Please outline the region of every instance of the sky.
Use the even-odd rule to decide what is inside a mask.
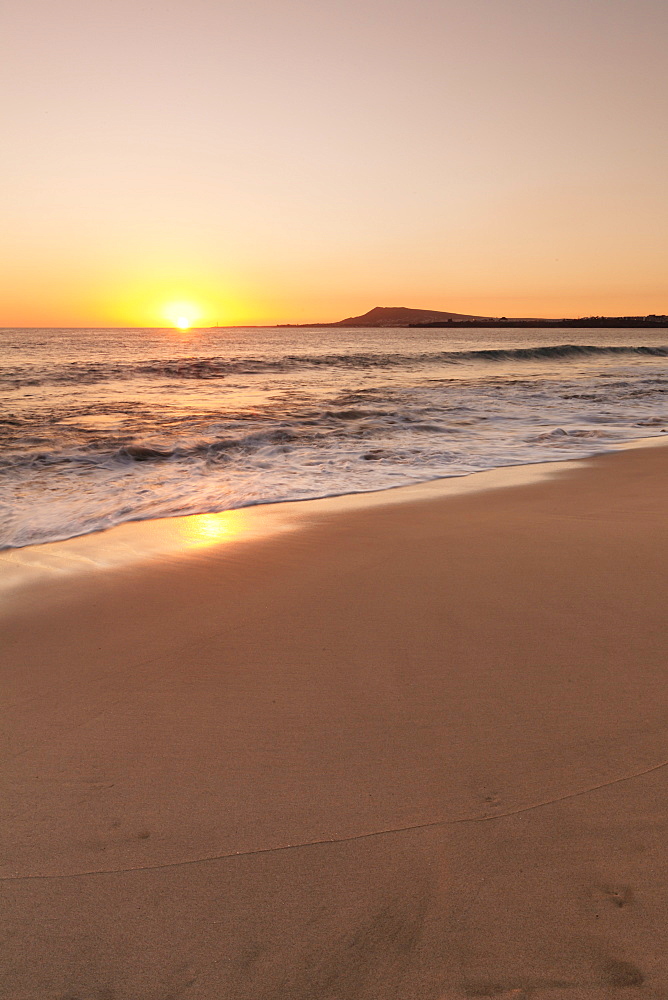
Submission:
[[[668,59],[668,4],[663,0],[103,0],[4,0],[0,15],[0,127],[0,326],[154,326],[186,321],[200,325],[332,321],[381,305],[419,307],[492,316],[630,315],[668,312]]]

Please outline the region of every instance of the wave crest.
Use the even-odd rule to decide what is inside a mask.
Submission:
[[[45,384],[92,383],[146,377],[192,380],[222,379],[231,376],[270,373],[284,373],[326,368],[342,368],[348,370],[409,367],[417,365],[457,365],[461,363],[550,360],[555,361],[600,355],[627,355],[668,357],[668,346],[600,345],[561,344],[544,346],[508,349],[499,348],[457,351],[442,351],[399,354],[387,353],[360,353],[287,355],[277,358],[221,358],[187,358],[170,361],[158,359],[137,364],[98,363],[56,365],[42,370],[39,374],[32,369],[29,373],[20,368],[6,368],[0,374],[0,382],[18,387]]]

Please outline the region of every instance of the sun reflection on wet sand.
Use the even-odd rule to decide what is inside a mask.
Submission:
[[[229,541],[236,540],[249,530],[247,513],[241,509],[219,513],[210,513],[199,515],[192,515],[179,520],[173,535],[189,548],[197,548],[206,547]]]
[[[5,600],[9,593],[42,581],[61,581],[68,576],[126,568],[160,559],[172,559],[181,555],[192,554],[237,541],[274,533],[279,527],[245,510],[221,512],[122,524],[106,531],[61,541],[0,552],[0,592]]]

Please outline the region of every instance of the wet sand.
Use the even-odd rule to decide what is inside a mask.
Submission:
[[[542,482],[462,494],[347,507],[343,501],[304,504],[291,530],[243,533],[244,512],[201,523],[199,545],[98,571],[55,575],[19,591],[2,616],[3,743],[0,996],[13,1000],[432,1000],[471,997],[668,997],[668,690],[665,640],[668,449],[656,446],[555,466]]]

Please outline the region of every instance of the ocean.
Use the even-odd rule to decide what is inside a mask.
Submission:
[[[622,442],[668,432],[668,329],[403,329],[289,328],[176,330],[154,329],[0,329],[0,548],[17,547],[95,532],[125,521],[217,511],[257,504],[378,490],[504,466],[577,458],[609,450]]]

